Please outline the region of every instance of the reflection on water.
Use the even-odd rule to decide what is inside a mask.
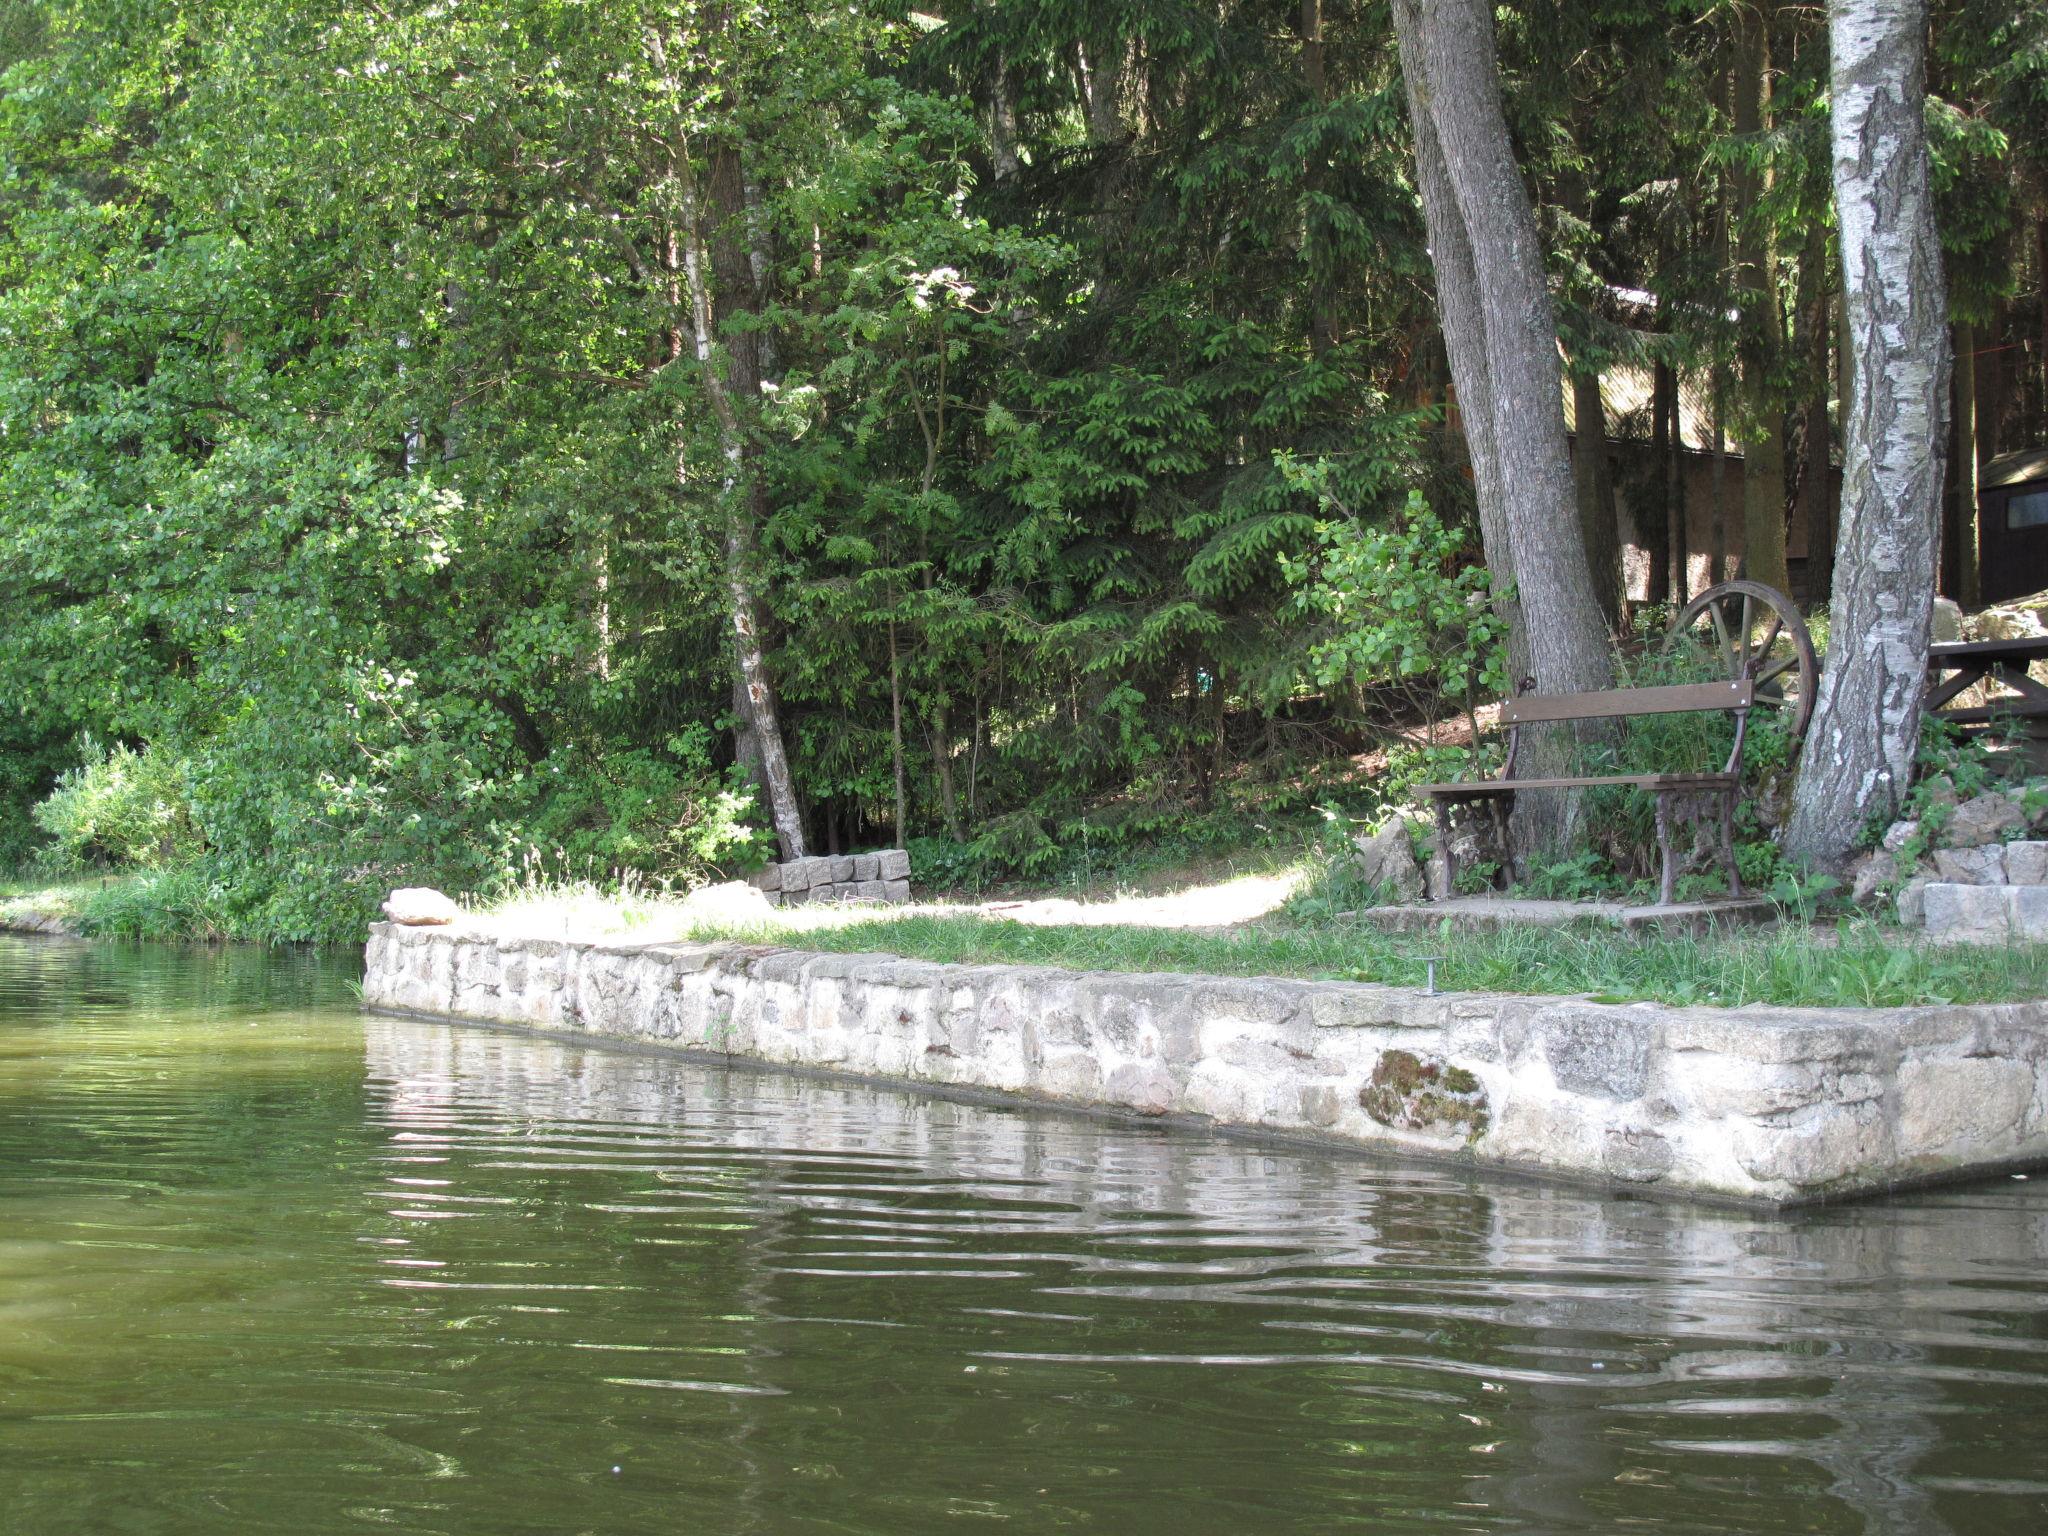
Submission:
[[[314,962],[0,942],[0,1528],[25,1532],[917,1532],[980,1527],[1114,1532],[1441,1531],[2038,1532],[2048,1518],[2048,1192],[2021,1181],[1783,1219],[1622,1200],[950,1102],[479,1030],[357,1016],[342,977]]]

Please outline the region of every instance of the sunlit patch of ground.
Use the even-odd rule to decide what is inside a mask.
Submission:
[[[968,912],[1037,924],[1114,925],[1171,928],[1222,928],[1254,921],[1276,912],[1309,875],[1305,866],[1274,874],[1240,876],[1206,884],[1192,885],[1166,894],[1119,894],[1100,899],[1045,898],[928,905],[926,911]],[[794,919],[806,914],[800,909],[787,915]]]
[[[1305,864],[1273,873],[1232,875],[1162,891],[1111,891],[1099,896],[923,901],[907,907],[806,906],[764,910],[753,892],[715,886],[684,896],[631,890],[609,891],[582,884],[529,888],[478,911],[494,933],[519,937],[658,943],[733,931],[750,923],[771,923],[781,933],[802,933],[911,915],[992,917],[1036,925],[1224,929],[1254,922],[1275,913],[1310,872]]]

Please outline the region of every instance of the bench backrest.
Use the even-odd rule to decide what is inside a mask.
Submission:
[[[1502,726],[1606,718],[1624,718],[1693,711],[1746,711],[1754,706],[1755,685],[1747,678],[1733,681],[1606,690],[1554,695],[1526,694],[1503,701],[1499,718]]]

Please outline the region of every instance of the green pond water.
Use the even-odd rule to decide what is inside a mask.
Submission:
[[[0,1533],[275,1533],[1066,1532],[2041,1532],[2048,1529],[2048,1177],[1779,1218],[1621,1199],[913,1095],[357,1012],[346,961],[106,948],[0,937]]]

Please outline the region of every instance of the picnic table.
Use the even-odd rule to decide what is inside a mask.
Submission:
[[[1996,717],[2048,718],[2048,688],[2030,676],[2028,667],[2036,661],[2048,660],[2048,634],[2010,639],[1937,643],[1930,646],[1928,691],[1924,707],[1928,713],[1957,726],[1987,725]],[[2012,690],[2017,697],[1998,698],[1991,705],[1954,708],[1951,703],[1971,687],[1994,682]]]

